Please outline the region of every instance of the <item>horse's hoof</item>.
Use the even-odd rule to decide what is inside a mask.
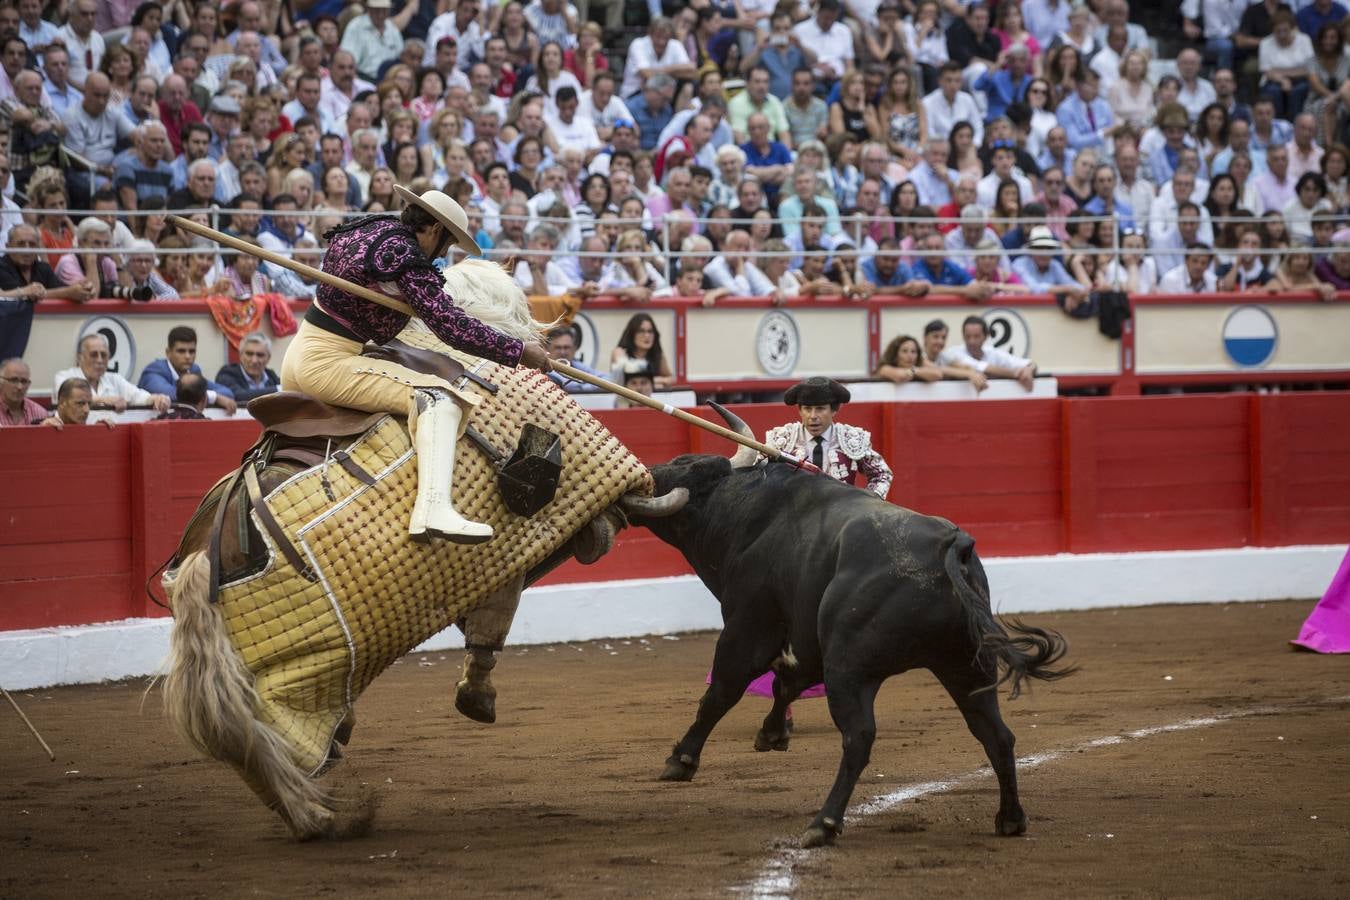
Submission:
[[[819,823],[814,823],[805,830],[800,839],[800,848],[808,849],[832,845],[842,829],[834,820],[826,818]]]
[[[1005,837],[1017,836],[1025,834],[1027,830],[1028,822],[1026,815],[1022,812],[1015,818],[1005,818],[1003,814],[996,814],[996,834]]]
[[[456,709],[466,717],[474,721],[486,724],[494,724],[496,719],[495,706],[496,691],[491,685],[476,688],[464,680],[457,684],[455,703]]]
[[[301,821],[288,821],[292,835],[297,842],[305,842],[334,839],[339,836],[337,820],[332,811],[325,809],[315,809]]]
[[[666,765],[658,780],[663,781],[678,781],[685,782],[692,781],[698,768],[698,761],[688,754],[673,755],[666,761]]]
[[[790,734],[786,731],[776,736],[770,736],[762,727],[756,734],[754,742],[754,749],[759,752],[776,751],[785,751],[789,748]]]

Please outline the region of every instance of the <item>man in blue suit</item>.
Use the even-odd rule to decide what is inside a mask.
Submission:
[[[985,119],[986,125],[1003,116],[1011,103],[1024,101],[1032,79],[1028,72],[1030,64],[1029,52],[1024,44],[1012,44],[1005,53],[1007,66],[992,72],[987,71],[976,80],[974,88],[985,93],[988,103]]]
[[[242,338],[239,345],[239,362],[225,365],[219,370],[216,380],[232,393],[236,402],[246,404],[258,397],[277,392],[280,387],[280,379],[276,372],[267,367],[271,358],[272,348],[270,339],[260,331],[254,331]]]
[[[200,367],[195,363],[197,340],[195,330],[187,326],[176,326],[169,331],[165,358],[154,360],[142,372],[138,384],[143,389],[155,394],[175,396],[178,378],[185,374],[203,375]],[[238,407],[233,394],[228,388],[207,380],[207,404],[221,408],[232,416]]]
[[[1110,105],[1098,96],[1099,81],[1097,73],[1089,68],[1079,80],[1075,94],[1065,98],[1055,112],[1067,134],[1069,146],[1078,151],[1088,148],[1102,149],[1106,138],[1113,130],[1113,115]]]

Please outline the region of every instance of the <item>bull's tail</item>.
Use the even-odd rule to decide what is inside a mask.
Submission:
[[[974,551],[974,538],[958,529],[945,554],[945,564],[948,575],[959,596],[978,664],[995,680],[982,690],[996,689],[1006,682],[1011,682],[1011,698],[1019,696],[1023,679],[1030,678],[1048,681],[1061,679],[1078,671],[1075,666],[1054,666],[1067,654],[1068,644],[1059,632],[1025,625],[1018,619],[1008,620],[1008,630],[992,615],[988,582],[981,564]]]
[[[281,815],[297,839],[307,839],[331,834],[335,821],[327,800],[313,780],[295,764],[285,742],[275,731],[256,717],[258,699],[251,674],[229,640],[225,623],[217,606],[210,602],[210,565],[206,553],[196,552],[187,556],[177,571],[164,578],[174,618],[168,672],[164,680],[164,697],[168,716],[181,736],[205,754],[234,766],[262,801]]]

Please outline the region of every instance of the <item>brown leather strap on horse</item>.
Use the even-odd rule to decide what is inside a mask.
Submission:
[[[207,551],[208,555],[209,573],[208,599],[210,604],[215,604],[218,599],[221,565],[221,544],[225,513],[231,497],[234,493],[244,472],[251,465],[247,462],[230,476],[221,495],[212,519]]]
[[[317,580],[317,575],[309,564],[304,561],[266,504],[253,463],[246,463],[242,470],[251,505],[259,520],[287,561],[296,571],[309,581]]]
[[[336,462],[351,476],[367,486],[373,486],[377,483],[375,478],[363,469],[350,455],[346,450],[340,450],[333,454],[332,459]]]

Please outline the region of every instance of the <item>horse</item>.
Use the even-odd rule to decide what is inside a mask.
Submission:
[[[162,581],[174,619],[163,692],[168,717],[179,734],[203,753],[233,767],[264,804],[276,812],[298,840],[359,833],[370,824],[366,808],[341,817],[336,801],[315,780],[341,761],[355,724],[353,705],[362,690],[393,661],[451,623],[462,627],[469,650],[459,691],[483,685],[507,634],[523,587],[572,555],[587,563],[607,551],[627,509],[657,516],[671,501],[650,497],[652,481],[644,465],[542,373],[508,368],[458,355],[459,364],[493,389],[474,412],[472,425],[497,447],[512,440],[511,426],[520,418],[558,433],[564,462],[554,500],[531,517],[509,511],[494,491],[497,462],[460,442],[457,479],[478,517],[497,529],[492,541],[471,547],[446,543],[413,544],[405,533],[409,492],[415,493],[415,461],[404,423],[392,416],[336,410],[337,433],[288,445],[269,429],[240,467],[213,486],[187,527]],[[445,270],[445,290],[464,311],[512,336],[534,340],[546,326],[532,318],[524,293],[498,264],[469,259]],[[449,351],[416,321],[399,339],[423,350]]]

